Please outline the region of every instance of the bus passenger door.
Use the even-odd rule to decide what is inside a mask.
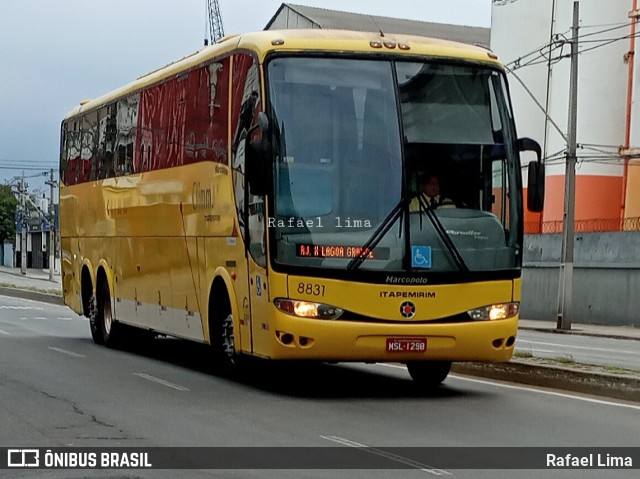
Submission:
[[[248,251],[248,270],[249,278],[252,333],[252,349],[254,354],[262,356],[269,356],[269,335],[268,306],[270,293],[268,287],[266,263],[266,230],[265,203],[263,197],[250,196],[247,213],[248,225],[247,231]]]
[[[246,146],[259,113],[262,109],[262,92],[259,66],[256,58],[248,53],[236,53],[232,58],[231,141],[233,187],[239,226],[245,250],[248,295],[239,294],[241,317],[239,323],[242,351],[266,357],[269,353],[267,340],[269,327],[267,313],[268,298],[266,260],[266,241],[264,197],[251,195],[246,178],[245,154]],[[239,271],[237,283],[244,282],[243,274]],[[244,284],[238,287],[246,291]]]

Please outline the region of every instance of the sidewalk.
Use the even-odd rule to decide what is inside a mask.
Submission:
[[[49,278],[49,270],[35,269],[28,269],[25,276],[22,274],[20,268],[13,268],[0,266],[0,286],[33,290],[51,293],[57,291],[60,295],[61,287],[61,276],[55,273],[51,282]]]

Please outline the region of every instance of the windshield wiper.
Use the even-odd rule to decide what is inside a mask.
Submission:
[[[434,228],[447,248],[458,268],[464,272],[469,272],[469,269],[459,251],[453,242],[433,209],[429,208],[423,195],[418,195],[419,208],[421,217],[424,212],[431,222]]]
[[[348,270],[356,270],[369,257],[369,253],[373,250],[382,239],[397,220],[402,215],[403,209],[402,207],[403,201],[402,198],[399,203],[395,206],[388,216],[381,222],[380,226],[376,229],[372,235],[362,247],[359,253],[348,264],[346,268]]]
[[[349,262],[346,268],[348,270],[356,270],[369,257],[369,253],[374,249],[397,220],[403,213],[403,200],[401,200],[393,209],[362,247],[358,255]],[[418,197],[420,208],[420,215],[424,212],[431,222],[438,235],[449,252],[459,270],[465,272],[469,272],[469,269],[464,259],[446,231],[440,220],[435,213],[435,211],[429,208],[421,194]]]

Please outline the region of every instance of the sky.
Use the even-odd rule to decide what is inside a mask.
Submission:
[[[43,173],[53,168],[57,180],[60,124],[63,117],[82,100],[94,98],[126,84],[145,74],[202,48],[208,25],[205,0],[3,0],[0,10],[0,151],[0,184],[12,182],[24,172],[31,192],[48,192]],[[351,12],[434,22],[491,27],[491,0],[296,0],[290,3]],[[241,33],[262,30],[283,2],[275,0],[219,0],[225,33]]]

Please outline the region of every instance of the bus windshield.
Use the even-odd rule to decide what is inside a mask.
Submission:
[[[268,88],[273,127],[274,167],[273,200],[268,225],[275,250],[272,258],[277,264],[311,268],[376,270],[390,272],[509,271],[520,266],[521,220],[520,167],[514,144],[513,121],[508,102],[504,77],[500,71],[485,65],[430,61],[414,62],[335,58],[277,57],[268,63]]]

